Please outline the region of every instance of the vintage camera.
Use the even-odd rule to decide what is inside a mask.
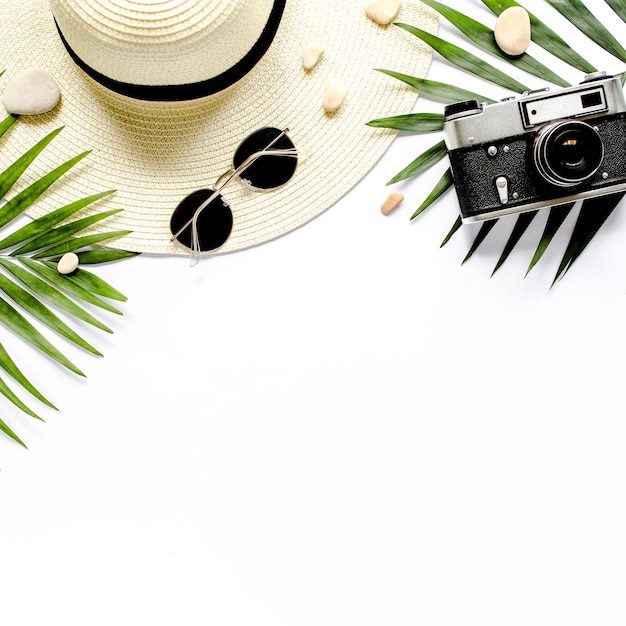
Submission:
[[[533,91],[492,104],[479,104],[475,99],[450,105],[445,108],[445,134],[453,178],[459,200],[462,221],[468,223],[614,193],[626,190],[626,106],[620,78],[599,72],[585,77],[581,84],[557,91],[546,89]]]

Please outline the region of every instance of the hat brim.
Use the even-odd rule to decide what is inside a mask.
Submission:
[[[425,78],[431,61],[431,49],[395,25],[381,27],[367,17],[361,0],[326,3],[289,0],[276,37],[265,56],[243,79],[219,94],[187,102],[145,102],[115,94],[90,79],[74,64],[61,42],[46,0],[7,0],[0,5],[0,64],[5,70],[3,84],[24,69],[35,66],[51,72],[63,92],[60,105],[45,115],[21,118],[1,142],[0,163],[2,170],[51,130],[64,125],[63,131],[27,171],[16,191],[64,161],[87,149],[92,153],[42,197],[29,212],[35,217],[92,193],[115,188],[116,193],[101,201],[98,208],[123,208],[123,212],[101,226],[102,230],[128,229],[134,232],[110,245],[134,251],[164,254],[187,253],[183,247],[170,241],[169,223],[173,210],[183,197],[195,190],[208,187],[231,166],[235,149],[248,134],[264,126],[286,127],[301,156],[295,176],[285,186],[270,192],[256,192],[237,182],[225,191],[234,213],[233,231],[219,252],[235,251],[269,241],[306,223],[332,205],[368,173],[390,145],[396,133],[365,126],[370,119],[409,112],[417,99],[416,91],[374,69],[392,69]],[[398,20],[436,33],[437,15],[420,2],[404,2]],[[337,113],[326,114],[321,103],[326,86],[335,80],[343,84],[347,96]],[[325,51],[319,64],[309,73],[302,68],[302,53],[311,44],[321,45]]]

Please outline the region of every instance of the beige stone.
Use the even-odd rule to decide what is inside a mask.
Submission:
[[[60,99],[60,91],[56,82],[50,74],[44,70],[36,68],[31,68],[22,72],[7,84],[3,96],[3,105],[7,112],[18,115],[34,115],[48,112],[56,106]]]
[[[528,49],[531,39],[531,26],[529,14],[523,7],[515,6],[503,11],[497,19],[494,31],[496,42],[501,51],[510,56],[518,56],[524,53]]]
[[[74,253],[65,253],[60,259],[57,264],[57,270],[60,274],[67,275],[72,273],[78,268],[79,262],[79,257]]]
[[[346,95],[346,92],[343,86],[337,81],[333,81],[328,86],[325,91],[322,104],[325,112],[329,113],[333,113],[338,110],[343,103]]]
[[[303,55],[303,59],[302,63],[303,67],[306,71],[310,71],[316,66],[320,59],[324,51],[324,48],[318,45],[310,45],[305,51]]]
[[[385,200],[381,207],[381,210],[384,215],[388,215],[399,206],[399,205],[404,199],[404,194],[397,192],[392,192]]]
[[[397,16],[401,7],[401,0],[375,0],[375,1],[367,5],[365,9],[366,15],[375,22],[381,25],[389,25]]]

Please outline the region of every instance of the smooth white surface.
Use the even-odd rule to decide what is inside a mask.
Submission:
[[[395,186],[406,194],[405,202],[389,218],[379,214],[388,179],[434,141],[435,137],[400,137],[369,177],[339,203],[307,227],[256,249],[207,259],[191,270],[186,259],[142,257],[102,269],[100,274],[130,297],[122,318],[106,317],[116,334],[85,333],[106,355],[99,359],[65,348],[90,377],[83,381],[45,362],[2,330],[2,342],[60,408],[58,413],[41,409],[46,425],[16,414],[3,402],[1,409],[30,446],[28,451],[0,438],[0,623],[7,626],[140,624],[316,626],[440,625],[609,626],[626,622],[626,506],[624,496],[626,427],[623,400],[623,356],[626,351],[626,216],[622,204],[563,281],[549,290],[569,233],[561,233],[537,268],[522,279],[544,223],[539,219],[495,277],[489,277],[510,228],[504,220],[470,262],[460,265],[476,230],[466,226],[442,251],[437,247],[456,217],[456,199],[450,194],[413,224],[408,219],[443,171],[443,163],[417,182]],[[600,66],[615,72],[623,66],[585,41],[542,1],[527,3]],[[501,92],[435,60],[429,78],[458,82],[499,97]],[[477,0],[459,0],[453,6],[492,25],[494,19]],[[416,110],[442,111],[442,105],[420,99]],[[625,40],[626,28],[613,17],[607,23]],[[440,36],[461,41],[442,20]],[[581,76],[554,62],[571,82]],[[594,0],[601,18],[610,12]]]

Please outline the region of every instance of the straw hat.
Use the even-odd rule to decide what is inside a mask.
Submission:
[[[429,48],[395,25],[382,26],[365,15],[366,0],[142,0],[2,0],[0,7],[0,69],[5,69],[0,89],[23,70],[34,66],[48,71],[60,86],[62,102],[48,114],[21,118],[0,143],[0,167],[4,168],[50,131],[64,125],[62,132],[29,169],[20,182],[22,188],[53,167],[87,149],[93,152],[44,195],[33,210],[34,217],[97,191],[118,190],[98,204],[98,210],[123,207],[124,211],[101,225],[102,230],[131,229],[133,233],[115,242],[115,246],[136,251],[167,254],[188,252],[181,244],[171,242],[170,216],[183,197],[196,190],[212,186],[220,175],[231,167],[233,153],[245,137],[261,127],[287,128],[300,156],[294,177],[279,190],[255,192],[236,180],[224,192],[233,209],[233,231],[219,252],[241,249],[273,239],[313,219],[348,191],[371,169],[392,142],[394,132],[365,126],[370,119],[409,112],[416,101],[416,91],[374,69],[385,68],[425,77],[431,60]],[[438,24],[434,12],[417,0],[404,0],[397,19],[435,33]],[[335,113],[325,113],[321,102],[330,83],[341,83],[346,98]],[[303,70],[303,53],[313,44],[325,50],[313,70]]]

